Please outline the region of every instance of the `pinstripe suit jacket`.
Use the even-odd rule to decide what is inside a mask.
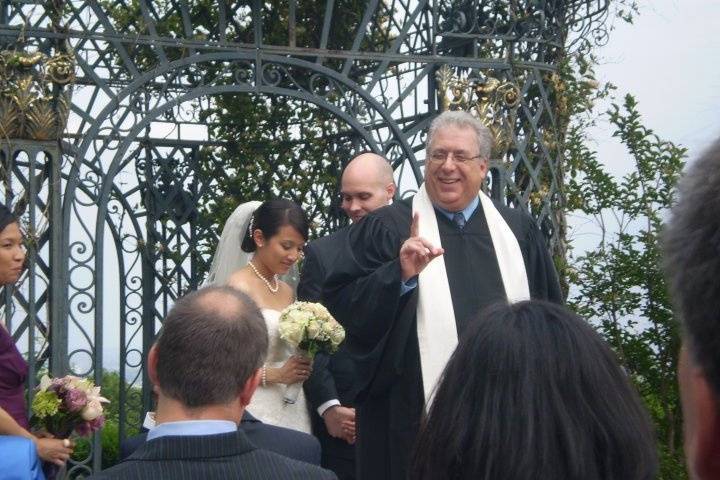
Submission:
[[[194,436],[165,436],[143,443],[126,461],[88,478],[95,479],[122,479],[153,480],[168,479],[179,480],[202,479],[310,479],[331,480],[337,478],[332,472],[267,451],[255,448],[248,440],[243,431],[238,431],[225,434]]]

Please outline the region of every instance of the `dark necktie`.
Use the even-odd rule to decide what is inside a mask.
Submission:
[[[453,215],[453,220],[458,227],[461,231],[464,227],[466,222],[464,216],[462,212],[458,212]]]

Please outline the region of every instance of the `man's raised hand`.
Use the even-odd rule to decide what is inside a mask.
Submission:
[[[443,254],[444,250],[442,248],[433,246],[429,241],[419,236],[419,214],[414,213],[410,231],[410,236],[403,244],[400,251],[401,277],[404,282],[417,275],[435,258]]]

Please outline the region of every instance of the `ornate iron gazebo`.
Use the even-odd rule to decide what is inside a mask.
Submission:
[[[423,175],[425,129],[442,108],[470,108],[493,128],[498,140],[488,185],[491,196],[531,212],[557,254],[563,256],[562,155],[559,135],[563,130],[562,82],[555,72],[568,53],[588,38],[602,36],[609,0],[418,0],[284,2],[187,0],[1,0],[0,108],[2,200],[15,206],[28,228],[29,270],[15,289],[4,288],[4,320],[32,364],[32,369],[92,376],[100,383],[105,368],[120,373],[119,435],[123,437],[142,420],[127,416],[130,404],[150,408],[151,396],[142,361],[170,305],[180,294],[201,285],[220,226],[207,212],[249,200],[232,189],[232,178],[258,181],[258,161],[270,179],[258,186],[260,195],[288,195],[303,203],[323,233],[343,222],[332,205],[335,179],[354,151],[371,150],[384,154],[393,164],[402,195],[412,194]],[[260,160],[247,153],[262,146],[227,134],[229,100],[238,98],[272,112],[274,106],[311,112],[304,118],[288,117],[285,144],[303,146],[319,134],[324,140],[315,157],[296,160],[291,168],[280,167],[272,152]],[[100,441],[96,438],[88,457],[71,466],[70,475],[90,472],[101,467]],[[329,173],[332,180],[306,186],[299,198],[297,178]],[[308,132],[306,124],[320,117],[324,126]],[[248,161],[228,163],[240,151]]]

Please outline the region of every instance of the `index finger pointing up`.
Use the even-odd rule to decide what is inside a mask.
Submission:
[[[419,214],[420,213],[416,212],[413,214],[413,218],[410,229],[410,237],[417,237],[419,234]]]

